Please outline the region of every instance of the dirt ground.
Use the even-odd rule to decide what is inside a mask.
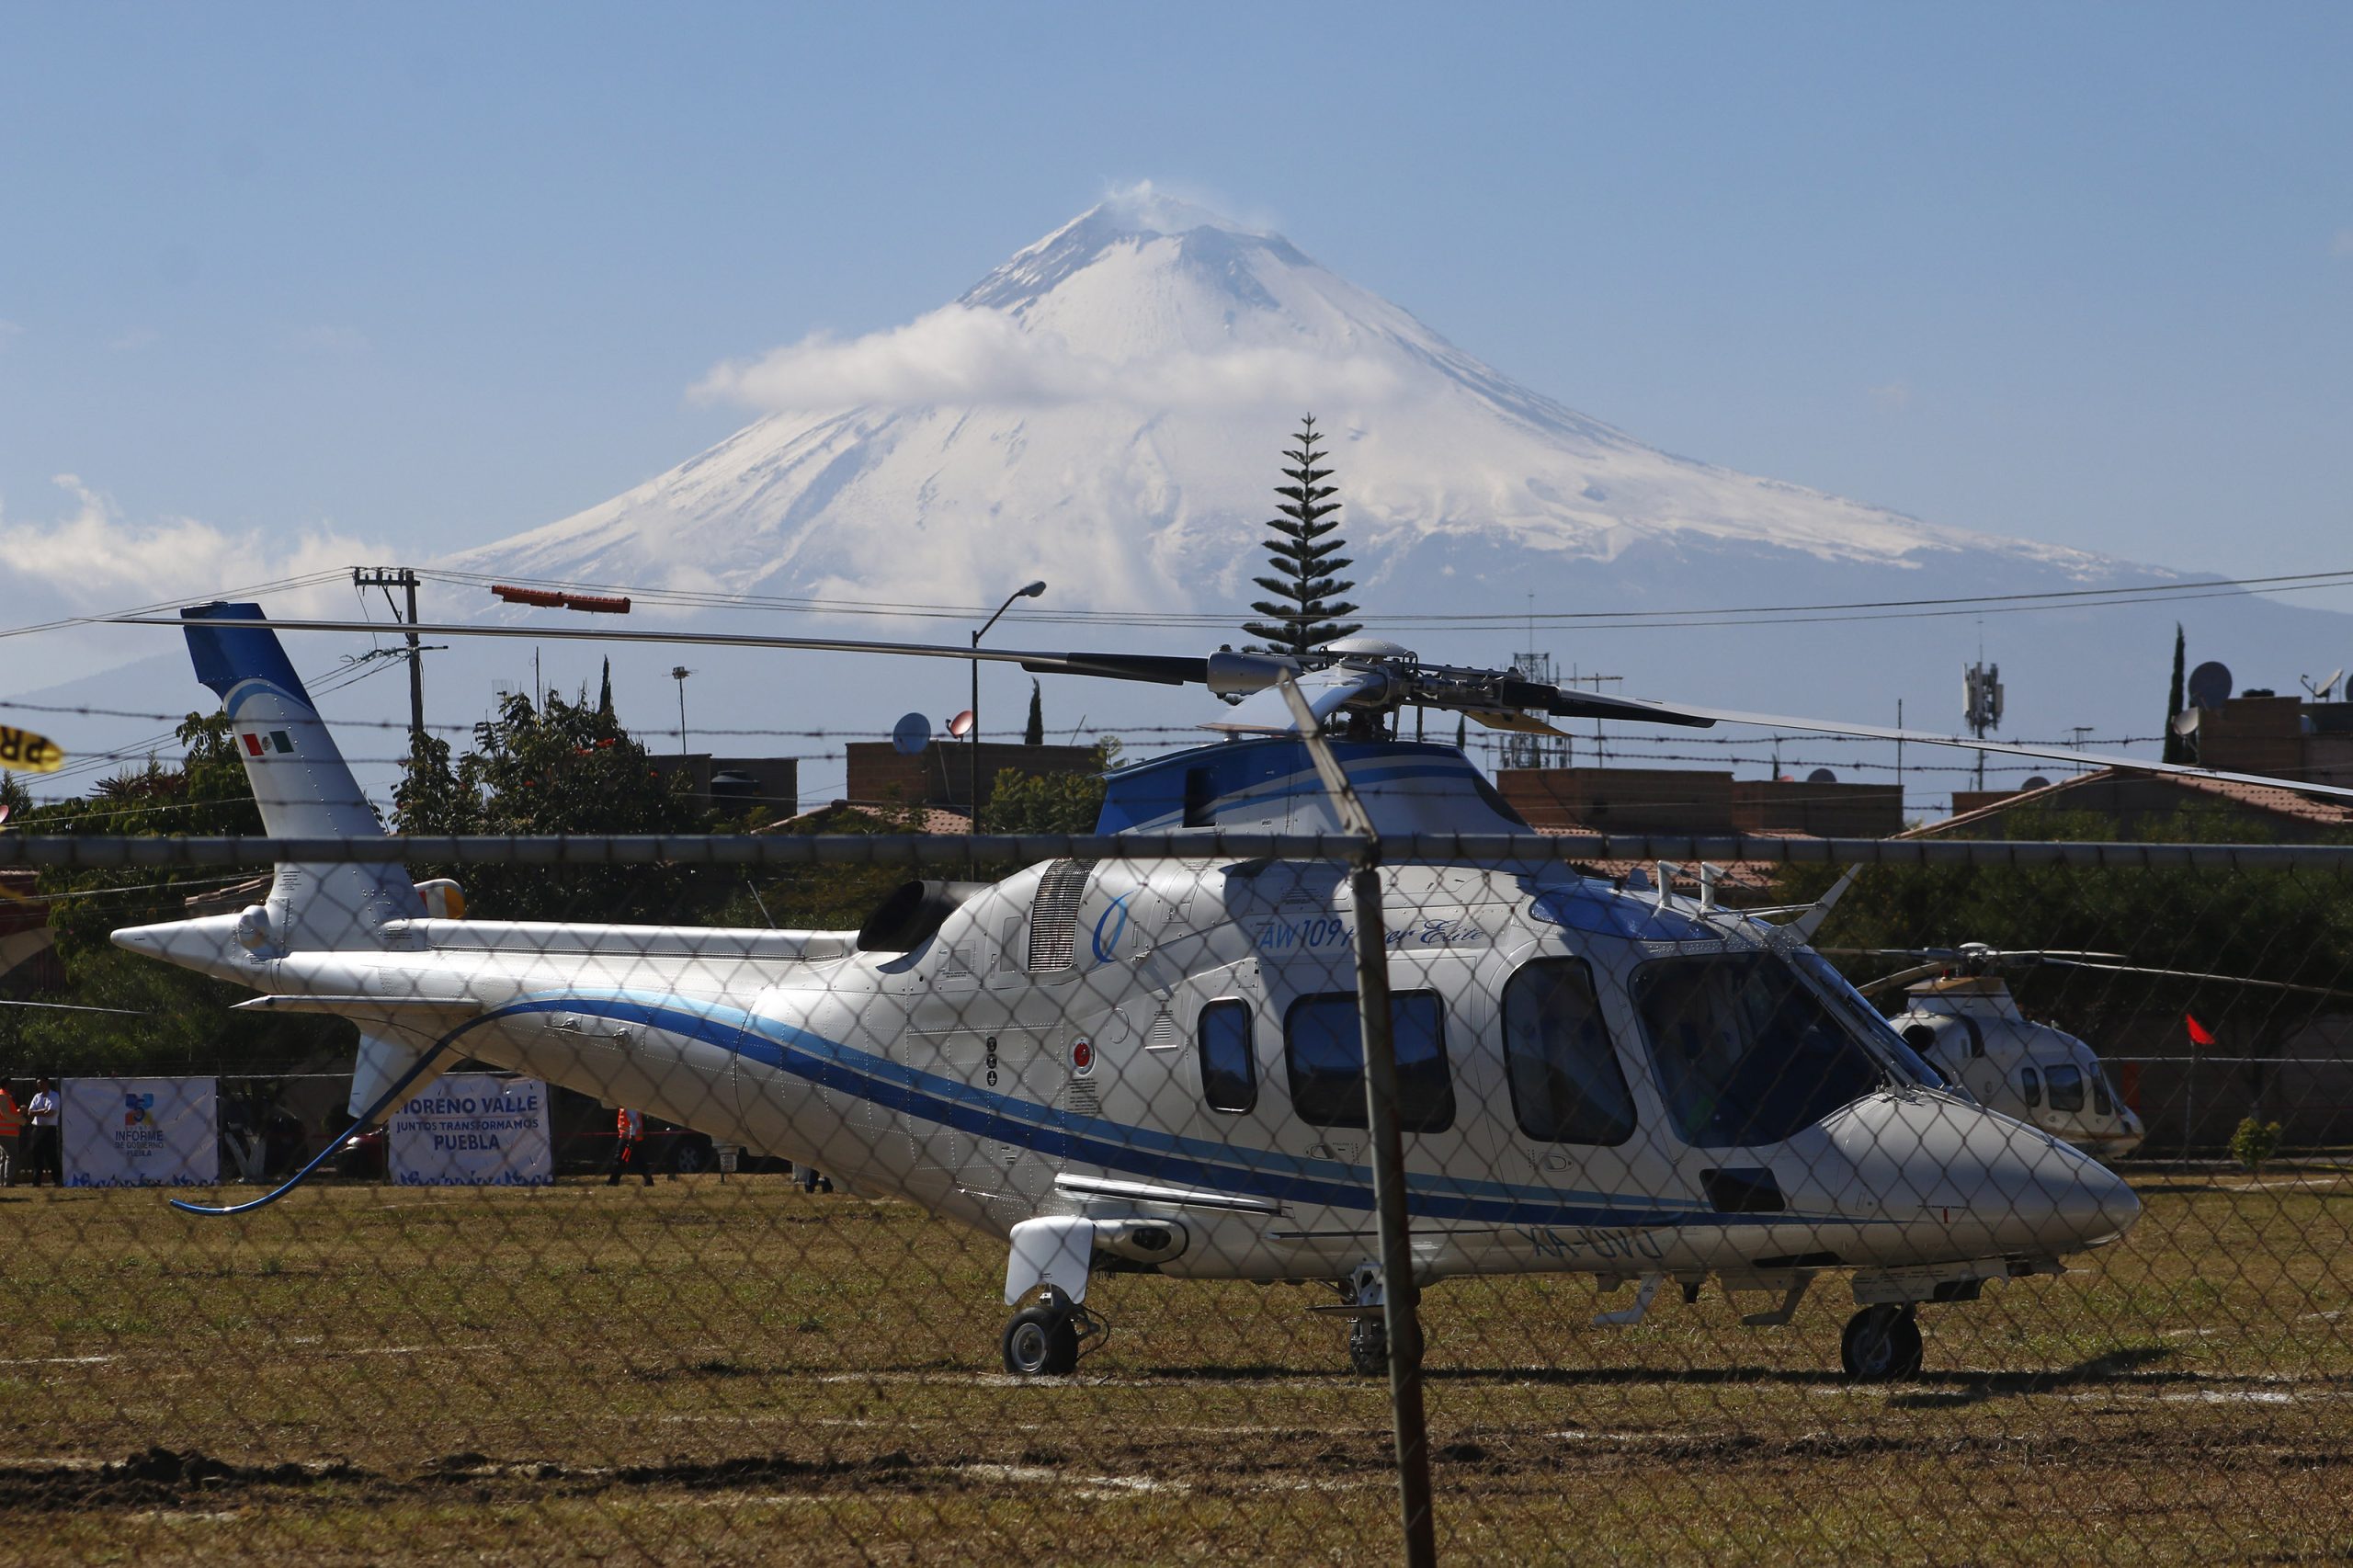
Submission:
[[[240,1220],[178,1216],[154,1192],[0,1191],[0,1562],[545,1560],[867,1562],[1382,1559],[1397,1540],[1385,1386],[1347,1376],[1340,1323],[1308,1312],[1323,1291],[1108,1276],[1089,1298],[1115,1331],[1075,1377],[1019,1384],[996,1371],[1003,1247],[947,1230],[904,1205],[802,1193],[777,1176],[695,1177],[643,1187],[475,1191],[326,1185]],[[1836,1373],[1847,1290],[1826,1278],[1787,1329],[1746,1329],[1718,1290],[1629,1330],[1589,1325],[1601,1299],[1581,1278],[1447,1281],[1426,1298],[1438,1540],[1450,1561],[2298,1562],[2353,1554],[2353,1183],[2336,1171],[2280,1169],[2263,1178],[2147,1176],[2142,1224],[2065,1278],[1993,1286],[1980,1303],[1924,1309],[1928,1372],[1906,1385],[1856,1387]]]

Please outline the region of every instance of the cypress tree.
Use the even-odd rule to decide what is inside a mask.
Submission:
[[[1033,687],[1024,735],[1024,744],[1031,746],[1041,746],[1044,743],[1044,726],[1040,684],[1033,677]]]
[[[597,711],[599,722],[609,727],[615,722],[615,716],[610,678],[609,661],[608,656],[603,662],[603,667],[599,698]]]
[[[1267,523],[1274,536],[1265,543],[1271,572],[1253,581],[1271,597],[1250,606],[1264,619],[1246,623],[1242,630],[1269,652],[1304,657],[1326,643],[1361,631],[1361,625],[1342,620],[1358,607],[1339,597],[1356,585],[1336,575],[1353,563],[1337,553],[1347,547],[1337,534],[1336,486],[1322,483],[1332,475],[1312,415],[1303,417],[1296,446],[1283,452],[1296,465],[1280,471],[1290,483],[1278,488],[1279,516]]]
[[[2191,761],[2187,739],[2175,730],[2173,722],[2185,710],[2185,687],[2186,639],[2182,626],[2177,623],[2163,746],[2162,760],[2167,763],[2186,763]]]

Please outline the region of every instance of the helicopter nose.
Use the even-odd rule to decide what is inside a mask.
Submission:
[[[1900,1223],[1915,1219],[1932,1225],[1962,1249],[2057,1256],[2117,1240],[2139,1218],[2140,1203],[2129,1187],[2112,1172],[2074,1148],[2006,1117],[1938,1095],[1861,1108],[1838,1130],[1837,1141],[1852,1164],[1865,1207]]]
[[[2072,1216],[2082,1227],[2083,1244],[2095,1247],[2119,1239],[2138,1221],[2143,1205],[2128,1184],[2119,1175],[2087,1157],[2083,1161],[2089,1170],[2077,1187],[2085,1196],[2077,1201]]]

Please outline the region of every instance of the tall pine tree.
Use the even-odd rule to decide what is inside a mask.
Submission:
[[[2174,727],[2173,722],[2184,711],[2185,702],[2186,637],[2182,627],[2177,623],[2176,646],[2174,650],[2166,720],[2161,760],[2167,763],[2186,763],[2193,760],[2188,742]]]
[[[1024,744],[1031,746],[1041,746],[1044,743],[1044,724],[1040,684],[1033,677],[1033,688],[1024,734]]]
[[[1347,547],[1337,534],[1336,486],[1323,483],[1332,475],[1312,415],[1303,417],[1296,446],[1283,453],[1296,465],[1281,471],[1290,483],[1274,492],[1283,499],[1268,527],[1275,536],[1266,543],[1271,572],[1253,581],[1271,597],[1250,606],[1263,619],[1246,623],[1242,630],[1269,652],[1302,655],[1362,629],[1359,624],[1341,620],[1358,608],[1340,597],[1356,585],[1336,576],[1353,563],[1337,553]]]

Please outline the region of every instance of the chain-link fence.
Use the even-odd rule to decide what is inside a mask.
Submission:
[[[0,1558],[959,1561],[1378,1560],[1404,1552],[1421,1471],[1443,1560],[2302,1560],[2353,1548],[2344,1456],[2353,1435],[2353,932],[2347,849],[1796,840],[1370,839],[1196,835],[1071,838],[807,837],[324,841],[0,839],[0,859],[44,867],[63,929],[114,933],[63,956],[59,1008],[0,1008],[16,1158],[0,1227]],[[1383,1249],[1379,1116],[1397,1122],[1406,1228]],[[178,889],[281,861],[245,905],[192,914]]]

